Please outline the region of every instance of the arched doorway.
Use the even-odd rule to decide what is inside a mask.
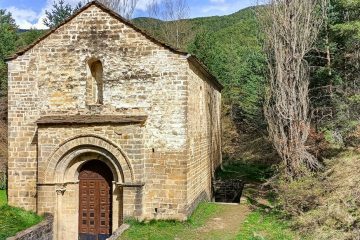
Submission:
[[[104,162],[97,160],[91,160],[83,165],[79,173],[79,240],[105,240],[111,235],[112,231],[112,187],[113,175],[110,169]]]

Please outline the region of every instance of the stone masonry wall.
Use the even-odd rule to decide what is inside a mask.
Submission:
[[[140,125],[119,126],[115,125],[108,125],[107,124],[94,126],[88,125],[73,125],[50,127],[40,127],[38,130],[38,138],[39,148],[38,152],[39,158],[38,157],[39,165],[38,182],[45,184],[49,181],[45,177],[46,173],[55,169],[48,167],[49,156],[55,151],[59,144],[75,136],[82,136],[91,135],[106,136],[107,139],[122,147],[128,158],[131,159],[131,165],[134,171],[134,182],[142,182],[144,178],[144,147],[143,132],[144,128]],[[55,202],[55,191],[50,192],[46,191],[47,186],[42,187],[44,194],[39,194],[39,202],[38,211],[40,214],[48,212],[54,212]],[[125,208],[126,216],[141,216],[135,213],[137,210],[141,212],[141,209],[135,209],[135,205],[126,195],[125,200]],[[133,179],[126,179],[125,177],[124,181],[130,183]],[[50,182],[56,182],[56,178],[54,180]]]
[[[186,140],[187,61],[185,56],[173,53],[161,46],[156,44],[95,6],[91,6],[69,22],[61,27],[26,53],[9,62],[9,182],[9,203],[30,210],[36,210],[36,198],[38,130],[35,121],[45,115],[66,115],[117,114],[148,115],[142,137],[143,151],[146,160],[141,170],[149,174],[139,176],[140,180],[146,182],[144,192],[148,197],[144,200],[145,208],[144,216],[151,217],[154,212],[154,207],[164,194],[168,197],[175,196],[169,202],[173,209],[169,214],[178,211],[185,200],[186,192],[185,178]],[[104,105],[86,105],[86,80],[88,76],[87,61],[93,58],[99,59],[103,63]],[[62,129],[58,129],[57,133],[47,137],[52,138],[45,147],[50,151],[66,137]],[[105,137],[112,134],[104,127],[97,127],[99,134]],[[171,169],[175,169],[181,185],[174,180],[164,180],[173,174]],[[157,155],[161,156],[161,161],[154,163]],[[131,156],[131,151],[138,151],[130,148],[125,151]],[[176,190],[172,189],[176,184]]]
[[[156,152],[156,148],[154,153],[148,153],[145,166],[146,184],[153,186],[151,187],[144,188],[144,211],[146,214],[143,218],[152,219],[173,219],[184,220],[187,218],[186,203],[186,198],[187,194],[186,187],[188,182],[186,177],[187,169],[186,169],[188,157],[188,151],[185,150],[179,153],[170,153]]]
[[[220,122],[221,96],[220,92],[210,83],[206,79],[202,74],[190,65],[189,69],[190,79],[189,83],[188,114],[188,122],[190,159],[187,164],[188,171],[187,174],[187,195],[188,211],[190,214],[200,200],[209,200],[212,196],[211,187],[213,174],[221,163],[221,127]]]

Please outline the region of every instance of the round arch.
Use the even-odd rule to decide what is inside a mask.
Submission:
[[[129,160],[123,150],[113,142],[97,135],[80,135],[64,141],[61,145],[60,144],[49,158],[44,172],[44,176],[38,176],[43,178],[45,182],[63,183],[67,181],[72,181],[77,178],[78,171],[82,164],[89,160],[94,159],[100,160],[106,163],[112,171],[114,176],[114,180],[118,182],[134,182],[134,174]]]

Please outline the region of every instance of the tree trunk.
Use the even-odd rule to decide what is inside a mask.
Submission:
[[[285,173],[292,179],[296,178],[305,174],[310,170],[314,170],[320,168],[321,166],[317,159],[307,151],[306,143],[308,138],[310,128],[309,105],[309,68],[305,58],[306,53],[312,48],[313,44],[316,39],[323,20],[321,14],[315,9],[324,9],[325,5],[325,0],[269,0],[268,6],[261,9],[258,14],[263,26],[265,40],[264,45],[267,56],[268,64],[268,76],[269,86],[267,90],[265,109],[265,116],[267,120],[269,135],[275,148],[284,162],[285,168]]]

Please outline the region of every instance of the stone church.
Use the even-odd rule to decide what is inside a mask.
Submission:
[[[212,179],[215,169],[221,164],[221,130],[220,115],[222,86],[197,58],[187,53],[175,49],[153,38],[98,2],[94,1],[85,6],[68,20],[30,46],[8,59],[9,74],[8,93],[9,150],[8,154],[9,204],[42,214],[49,213],[54,215],[54,238],[59,240],[84,239],[105,239],[122,224],[124,218],[133,217],[140,219],[172,219],[185,220],[193,211],[200,201],[212,199]]]

